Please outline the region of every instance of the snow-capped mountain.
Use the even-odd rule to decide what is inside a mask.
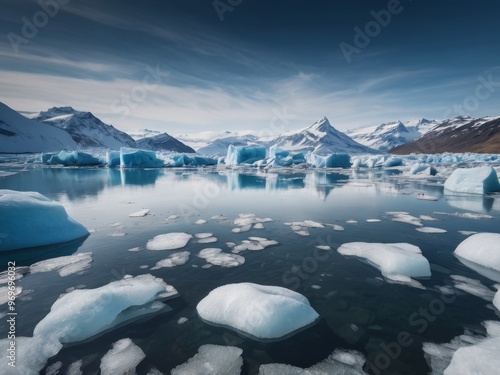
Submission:
[[[76,143],[68,132],[50,124],[41,123],[37,121],[29,119],[20,114],[16,111],[4,104],[0,102],[0,153],[21,153],[40,152],[59,151],[63,149],[77,149],[78,147]]]
[[[247,146],[258,143],[258,137],[256,136],[248,134],[241,136],[234,136],[216,139],[205,146],[198,149],[197,152],[204,155],[209,155],[214,156],[216,155],[221,156],[226,155],[229,145],[240,146]]]
[[[266,143],[268,146],[275,145],[285,150],[306,152],[310,151],[319,154],[344,153],[375,153],[376,151],[355,141],[347,135],[337,130],[331,125],[325,116],[307,128],[292,132],[288,132]]]
[[[173,151],[181,153],[195,153],[195,150],[188,146],[166,133],[159,133],[161,134],[151,135],[141,139],[136,140],[136,144],[138,148],[151,150],[156,151]]]
[[[227,130],[225,131],[206,131],[197,133],[183,134],[174,134],[174,137],[194,149],[198,152],[202,148],[211,145],[211,143],[219,139],[223,139],[231,137],[245,137],[249,135],[254,135],[258,133],[250,130],[242,131],[231,131]]]
[[[404,124],[400,121],[391,122],[372,127],[368,127],[347,131],[347,134],[356,141],[368,147],[384,152],[401,145],[419,138],[435,126],[439,124],[439,122],[423,118],[421,119],[409,121]]]
[[[147,129],[139,129],[141,130],[132,131],[128,131],[127,134],[131,136],[135,141],[148,137],[156,136],[161,134],[161,132],[159,131]]]
[[[44,123],[53,125],[66,130],[81,148],[103,147],[116,150],[122,147],[135,147],[135,140],[127,134],[115,128],[111,125],[106,124],[89,112],[79,111],[75,110],[71,107],[54,107],[40,113],[33,118]]]
[[[500,116],[494,117],[489,116],[475,119],[468,116],[458,116],[441,122],[420,138],[390,150],[391,153],[401,154],[418,153],[466,152],[491,153],[500,153]]]

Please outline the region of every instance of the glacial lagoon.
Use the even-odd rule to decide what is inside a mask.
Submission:
[[[85,341],[67,345],[47,363],[48,367],[60,361],[62,374],[73,362],[81,360],[83,374],[98,373],[101,359],[119,339],[130,338],[147,355],[137,368],[138,374],[147,374],[153,367],[165,374],[195,355],[202,345],[210,344],[235,346],[243,350],[242,374],[258,374],[261,364],[280,363],[306,368],[322,361],[336,350],[357,351],[366,357],[365,372],[372,374],[424,374],[430,372],[430,360],[422,348],[423,343],[446,343],[467,331],[481,335],[485,330],[481,322],[498,319],[498,313],[491,304],[495,282],[468,268],[453,255],[455,248],[473,232],[499,232],[500,195],[450,195],[443,192],[443,177],[409,177],[398,168],[356,171],[347,169],[258,171],[254,170],[178,169],[61,168],[6,164],[1,167],[0,189],[35,191],[63,204],[70,216],[91,231],[89,237],[59,245],[0,253],[2,272],[12,260],[24,276],[15,282],[23,289],[17,297],[17,336],[32,336],[34,328],[47,314],[60,295],[74,289],[97,288],[130,275],[152,274],[176,288],[179,295],[164,302],[166,306],[156,313],[125,324]],[[257,340],[224,327],[207,324],[197,315],[196,306],[211,291],[221,285],[246,282],[285,287],[305,296],[320,317],[314,324],[282,340]],[[386,279],[373,264],[337,253],[341,245],[349,242],[408,243],[419,247],[431,265],[431,275],[412,284]],[[279,242],[259,251],[245,250],[238,252],[245,262],[232,267],[211,264],[198,255],[203,249],[218,248],[228,254],[251,236]],[[33,273],[24,267],[47,259],[90,252],[93,256],[89,267],[62,277],[57,270]],[[158,251],[146,249],[148,241],[159,235],[176,232],[193,235],[183,249]],[[188,262],[171,267],[154,267],[174,253],[189,251]],[[245,231],[233,222],[243,214],[267,219]],[[422,226],[443,229],[444,233],[426,233],[416,230]],[[402,211],[411,215],[414,220],[397,220]],[[1,324],[0,337],[7,337],[7,325]],[[6,320],[7,304],[1,304],[0,313]],[[216,237],[208,243],[200,240]],[[270,319],[263,311],[261,319]]]

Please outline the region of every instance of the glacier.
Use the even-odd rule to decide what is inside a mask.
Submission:
[[[490,166],[482,166],[484,167],[468,168],[459,168],[453,171],[452,173],[445,182],[444,186],[446,190],[459,193],[482,194],[494,192],[500,192],[500,183],[496,171]]]
[[[2,234],[0,241],[0,251],[13,250],[61,243],[81,238],[86,236],[90,233],[84,226],[69,217],[63,205],[57,202],[51,200],[39,193],[35,192],[24,192],[2,189],[0,192],[0,209],[2,213],[0,217],[0,230]]]
[[[315,322],[319,317],[318,313],[311,307],[307,298],[298,293],[282,287],[261,285],[252,283],[237,283],[224,285],[213,290],[203,299],[199,302],[196,308],[199,315],[204,321],[217,325],[225,326],[246,334],[255,339],[279,339]]]

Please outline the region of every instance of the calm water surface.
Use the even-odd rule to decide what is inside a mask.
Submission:
[[[57,246],[1,254],[1,269],[6,269],[7,261],[15,260],[18,266],[31,264],[43,259],[89,251],[93,253],[92,267],[83,274],[60,277],[57,272],[29,274],[17,282],[26,291],[33,291],[18,300],[18,335],[32,336],[34,327],[48,312],[59,295],[72,287],[96,288],[127,275],[150,273],[165,280],[179,291],[180,297],[168,301],[169,311],[126,325],[86,342],[66,347],[47,364],[62,361],[64,368],[76,360],[84,359],[83,373],[98,373],[100,360],[115,341],[129,336],[147,355],[137,370],[140,375],[155,367],[165,374],[194,355],[200,346],[206,344],[233,345],[243,349],[244,366],[242,374],[256,374],[261,364],[276,362],[308,367],[324,359],[336,349],[357,349],[373,364],[384,347],[395,341],[402,330],[409,333],[408,346],[382,371],[366,368],[369,373],[404,374],[424,374],[430,371],[422,351],[422,342],[447,342],[467,329],[481,329],[481,321],[498,319],[491,304],[480,298],[461,292],[439,312],[432,303],[443,297],[436,287],[452,284],[451,275],[461,275],[479,280],[490,288],[495,283],[462,265],[452,254],[457,245],[467,237],[458,230],[499,232],[500,197],[451,197],[443,194],[442,179],[416,180],[405,179],[398,170],[362,172],[347,171],[266,173],[205,170],[136,170],[0,167],[4,172],[0,178],[0,188],[39,192],[64,204],[69,214],[92,232],[85,240]],[[321,317],[317,324],[283,341],[268,343],[251,340],[226,329],[209,326],[200,320],[196,312],[196,304],[213,289],[224,284],[247,281],[290,288],[305,295]],[[376,242],[406,242],[419,246],[432,268],[432,277],[420,281],[425,289],[386,282],[377,269],[354,258],[346,258],[335,251],[341,244],[353,241]],[[168,232],[213,233],[219,240],[211,244],[199,244],[193,238],[184,249],[192,253],[189,262],[182,266],[149,270],[173,252],[145,250],[147,240]],[[239,242],[252,235],[279,241],[279,245],[260,251],[244,251],[245,264],[234,268],[213,267],[206,269],[204,260],[195,255],[206,247],[218,247],[230,252],[225,242]],[[427,234],[416,231],[413,225],[391,221],[388,211],[405,211],[415,216],[430,215],[440,220],[423,224],[448,230],[443,234]],[[252,213],[262,218],[273,218],[260,230],[254,229],[244,233],[233,233],[233,220],[241,213]],[[309,229],[310,236],[303,237],[295,233],[284,222],[309,220],[344,226],[345,230],[335,231],[330,227]],[[494,219],[475,220],[434,213],[472,212],[490,214]],[[132,219],[129,214],[145,208],[150,209],[150,215]],[[437,201],[417,200],[419,192],[438,197]],[[333,251],[319,251],[313,246],[328,244]],[[0,325],[0,337],[6,337],[6,325]],[[426,319],[423,314],[432,307],[435,313]],[[189,319],[184,325],[176,323],[181,316]],[[215,215],[224,215],[228,220],[210,219]],[[205,225],[194,224],[199,219],[208,220]],[[166,220],[170,215],[179,215],[178,219]],[[0,313],[6,312],[6,305],[1,305]],[[137,246],[141,251],[129,252]],[[366,219],[381,219],[371,223]]]

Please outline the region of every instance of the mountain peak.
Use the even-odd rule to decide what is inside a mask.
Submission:
[[[327,118],[325,116],[318,120],[306,129],[307,131],[320,132],[325,133],[329,131],[327,130],[334,129]]]

